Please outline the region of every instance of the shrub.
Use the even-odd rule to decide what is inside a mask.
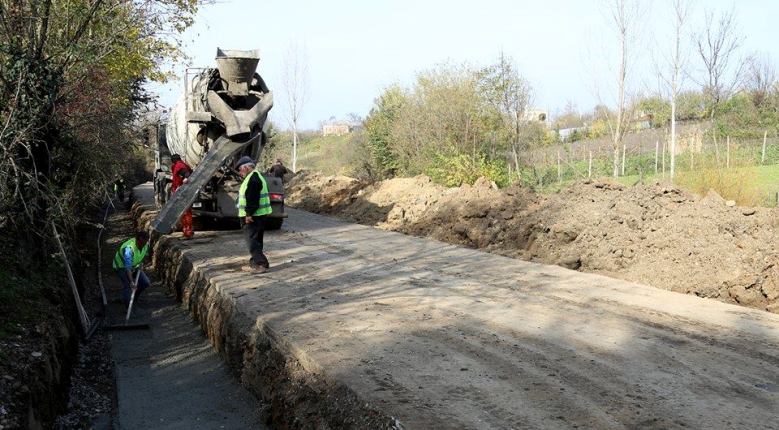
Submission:
[[[506,166],[504,162],[494,160],[489,162],[485,157],[480,155],[475,157],[466,154],[453,151],[443,153],[436,153],[433,158],[432,163],[425,169],[425,173],[434,181],[445,186],[452,187],[459,186],[465,183],[472,184],[480,177],[484,177],[494,182],[500,187],[506,186],[508,182]]]
[[[710,190],[714,190],[724,198],[728,200],[734,200],[738,205],[757,206],[764,204],[765,197],[752,185],[752,181],[748,172],[741,169],[732,169],[711,167],[699,170],[680,172],[677,176],[676,183],[680,186],[700,195],[705,195]]]

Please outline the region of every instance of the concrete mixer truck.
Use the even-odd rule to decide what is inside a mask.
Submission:
[[[153,228],[164,235],[170,233],[183,212],[191,205],[195,216],[237,220],[236,198],[242,180],[232,167],[237,158],[247,155],[258,161],[267,138],[264,128],[268,113],[273,104],[272,93],[256,70],[259,59],[258,51],[217,50],[216,68],[187,68],[184,75],[184,91],[169,116],[166,124],[159,127],[157,132],[156,169],[154,181],[155,199],[161,211],[152,223]],[[285,217],[283,185],[281,179],[266,175],[273,213],[268,216],[267,229],[279,229]],[[194,169],[187,182],[171,195],[170,154],[177,154]]]

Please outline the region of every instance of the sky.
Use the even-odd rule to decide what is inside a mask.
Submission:
[[[296,44],[308,62],[308,96],[301,115],[301,127],[311,129],[332,116],[342,120],[350,113],[366,116],[380,92],[391,84],[412,85],[418,73],[445,62],[470,64],[477,67],[492,64],[501,52],[511,57],[533,89],[533,107],[547,110],[553,116],[571,102],[584,112],[599,103],[612,104],[616,47],[612,29],[607,25],[607,13],[601,0],[481,0],[477,2],[426,0],[296,0],[218,0],[216,4],[203,6],[184,38],[190,66],[212,66],[217,47],[225,49],[259,49],[261,54],[258,71],[275,94],[271,120],[282,128],[288,127],[288,111],[282,77],[285,54]],[[735,8],[739,31],[745,37],[740,55],[758,53],[779,61],[779,29],[770,19],[779,15],[779,1],[769,0],[693,0],[688,32],[700,29],[705,10],[723,11]],[[656,65],[663,62],[659,53],[670,44],[671,31],[670,0],[646,0],[640,2],[639,35],[631,56],[631,85],[634,91],[657,92]],[[179,79],[165,85],[152,87],[165,107],[174,105],[184,86]],[[689,55],[687,86],[694,86],[698,59]]]

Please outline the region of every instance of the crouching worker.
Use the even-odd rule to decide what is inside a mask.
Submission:
[[[257,170],[254,162],[248,155],[239,159],[235,166],[243,180],[239,190],[238,201],[238,214],[245,239],[251,255],[248,267],[243,265],[242,270],[255,273],[265,273],[269,267],[269,263],[263,252],[264,223],[267,215],[272,212],[267,183],[262,174]]]
[[[132,293],[134,290],[136,302],[140,295],[150,284],[148,277],[140,269],[141,264],[146,256],[148,251],[149,234],[144,231],[139,231],[131,238],[122,243],[115,255],[113,263],[113,268],[116,272],[123,285],[122,294],[122,299],[125,305],[129,305]]]

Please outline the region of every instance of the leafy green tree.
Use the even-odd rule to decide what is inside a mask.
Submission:
[[[671,106],[669,102],[661,97],[657,96],[643,98],[637,102],[637,112],[642,112],[652,117],[652,127],[662,127],[666,126],[670,123],[671,115]]]
[[[706,97],[701,92],[695,91],[687,91],[679,93],[677,97],[677,120],[700,120],[704,118],[706,114],[707,104]]]
[[[73,226],[85,219],[103,195],[107,184],[133,164],[130,160],[137,155],[133,145],[138,136],[137,120],[152,98],[144,89],[144,82],[164,79],[170,74],[162,65],[173,64],[181,57],[179,34],[191,24],[199,2],[194,0],[73,0],[65,2],[49,0],[0,0],[0,112],[0,119],[5,126],[0,133],[0,228],[45,235],[49,221],[55,220],[64,227]]]
[[[378,177],[393,176],[398,167],[398,161],[394,151],[396,144],[393,140],[393,128],[401,113],[408,103],[408,97],[404,89],[396,85],[388,87],[376,100],[373,107],[365,121],[366,143],[369,147],[369,151],[372,159],[369,164],[373,173]]]
[[[528,122],[524,120],[523,116],[527,109],[530,102],[532,90],[530,84],[519,73],[512,59],[501,52],[496,63],[486,67],[479,72],[479,88],[482,95],[488,104],[499,117],[497,124],[499,127],[498,134],[504,141],[501,149],[510,148],[516,164],[518,153],[528,148],[530,144],[527,139],[523,139],[523,127],[527,126]],[[491,148],[491,155],[495,158],[495,144]],[[525,137],[534,135],[531,133],[524,133]]]

